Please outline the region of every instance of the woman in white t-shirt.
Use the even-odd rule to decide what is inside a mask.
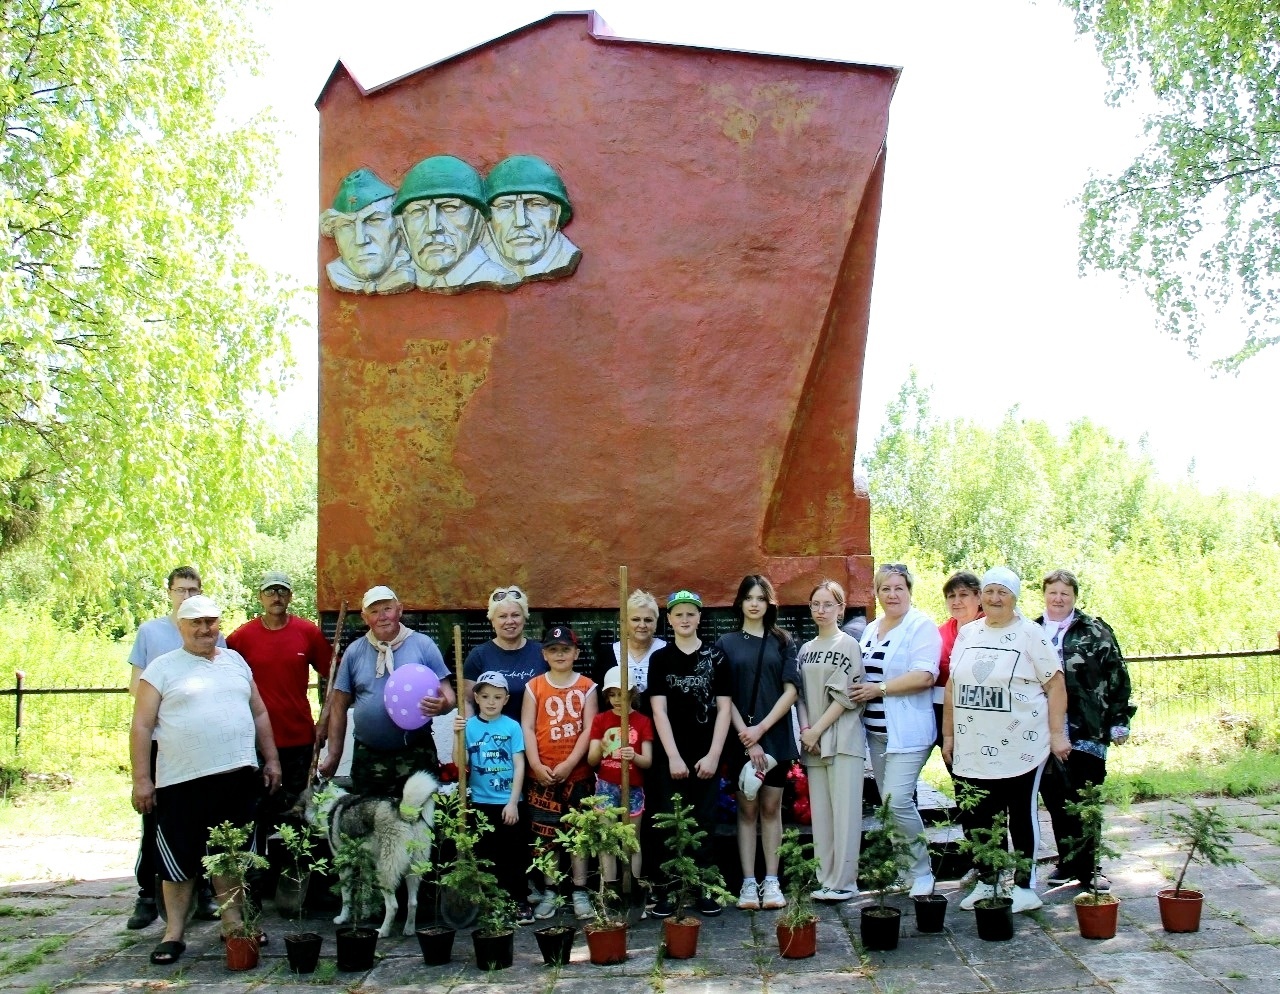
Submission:
[[[1021,583],[1012,571],[1002,567],[989,570],[983,577],[981,595],[984,616],[961,628],[952,651],[950,680],[944,709],[943,755],[950,763],[958,791],[970,788],[984,794],[977,806],[959,816],[967,834],[975,828],[990,828],[999,813],[1006,816],[1014,851],[1028,861],[1029,869],[1016,873],[1011,894],[1014,912],[1035,910],[1042,902],[1036,893],[1035,858],[1038,845],[1037,797],[1040,775],[1051,751],[1064,760],[1072,748],[1066,732],[1066,694],[1061,662],[1038,625],[1025,619],[1016,609]],[[996,896],[992,885],[980,882],[959,906],[971,910],[979,900]]]
[[[932,708],[931,689],[938,673],[941,639],[933,619],[910,604],[914,579],[904,564],[883,564],[874,576],[874,589],[882,614],[864,630],[861,645],[865,682],[852,686],[850,698],[864,705],[863,722],[877,787],[882,797],[888,798],[896,827],[911,844],[912,863],[907,872],[912,897],[932,894],[935,882],[926,845],[922,840],[924,826],[914,797],[919,774],[936,740],[936,724]]]

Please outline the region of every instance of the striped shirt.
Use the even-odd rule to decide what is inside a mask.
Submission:
[[[883,663],[886,648],[891,644],[888,639],[872,647],[871,651],[864,655],[863,662],[866,683],[877,684],[884,680]],[[883,698],[878,698],[867,703],[863,715],[863,724],[868,733],[888,734]]]

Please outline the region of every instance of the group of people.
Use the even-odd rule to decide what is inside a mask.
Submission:
[[[1064,569],[1044,577],[1045,615],[1033,621],[1019,613],[1020,579],[1009,569],[955,573],[943,588],[951,618],[939,626],[912,604],[914,578],[906,565],[890,563],[875,572],[879,616],[862,630],[844,628],[847,596],[838,583],[824,579],[809,594],[817,636],[802,645],[779,625],[777,593],[763,574],[743,577],[731,606],[737,629],[709,644],[698,635],[703,599],[687,588],[665,598],[671,642],[657,638],[659,603],[646,591],[633,592],[620,640],[597,650],[593,674],[578,673],[579,637],[568,624],[552,625],[537,643],[527,635],[529,597],[519,586],[496,587],[487,601],[494,637],[469,651],[460,696],[435,641],[401,623],[402,606],[389,586],[373,586],[361,600],[367,633],[347,647],[333,687],[327,725],[314,730],[306,688],[311,670],[326,676],[330,651],[318,628],[288,612],[291,584],[281,572],[262,577],[263,615],[220,640],[218,606],[200,592],[199,574],[187,567],[170,574],[171,615],[140,627],[134,653],[133,802],[144,817],[137,906],[129,927],[145,927],[156,916],[156,896],[147,889],[158,872],[168,916],[157,963],[176,960],[208,827],[225,819],[248,821],[250,800],[266,797],[258,825],[272,826],[305,786],[313,744],[328,741],[318,772],[334,775],[349,741],[351,787],[361,793],[394,796],[411,773],[440,767],[431,727],[404,730],[383,707],[383,688],[397,666],[417,662],[436,673],[440,688],[420,700],[420,712],[433,718],[453,711],[466,748],[454,760],[469,765],[471,798],[494,828],[482,842],[523,923],[554,915],[559,895],[528,874],[531,848],[553,845],[562,814],[592,795],[620,807],[622,764],[629,764],[629,811],[643,841],[631,872],[650,876],[655,916],[675,910],[657,870],[664,842],[651,819],[680,796],[704,827],[716,823],[721,773],[736,777],[737,838],[743,881],[736,906],[748,910],[784,906],[778,871],[783,789],[795,759],[807,768],[819,882],[814,898],[837,903],[857,896],[864,771],[869,759],[876,784],[912,854],[901,885],[915,895],[929,894],[935,884],[915,796],[916,782],[933,748],[938,747],[958,786],[979,800],[960,815],[966,833],[1004,813],[1014,848],[1027,862],[1012,884],[1015,911],[1036,908],[1037,793],[1044,795],[1063,856],[1049,883],[1095,880],[1096,853],[1064,854],[1080,827],[1065,808],[1086,784],[1102,782],[1108,745],[1124,742],[1134,710],[1123,656],[1106,622],[1077,611],[1078,580]],[[590,916],[584,860],[571,864],[574,913]],[[702,915],[718,915],[721,905],[708,893],[698,905]],[[961,907],[990,894],[978,883]],[[627,742],[620,736],[623,707],[629,712]],[[238,920],[233,900],[222,915]],[[694,858],[715,859],[707,845]]]

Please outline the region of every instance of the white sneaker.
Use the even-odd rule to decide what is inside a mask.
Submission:
[[[825,887],[822,887],[810,893],[811,899],[818,901],[826,901],[831,900],[831,890]]]
[[[551,918],[555,916],[558,904],[556,891],[551,890],[538,893],[537,902],[533,907],[535,918],[543,920]]]
[[[969,887],[978,882],[979,876],[979,872],[976,867],[972,867],[957,881],[962,888]]]
[[[589,897],[584,890],[575,890],[572,897],[573,906],[575,917],[580,920],[586,920],[594,917],[594,911]]]
[[[981,883],[976,884],[972,891],[961,901],[959,906],[963,910],[972,910],[978,901],[986,899],[995,896],[995,889],[991,884]]]
[[[755,880],[748,880],[743,882],[737,903],[737,907],[742,910],[760,910],[760,898],[759,889]]]
[[[763,909],[770,910],[783,908],[786,904],[786,900],[781,890],[779,882],[775,880],[766,879],[760,888],[760,904]]]
[[[935,885],[935,878],[933,874],[929,873],[920,876],[916,878],[910,889],[909,896],[913,898],[918,897],[927,896],[933,893]]]
[[[1042,901],[1033,889],[1014,885],[1012,889],[1012,913],[1032,911],[1042,907]]]

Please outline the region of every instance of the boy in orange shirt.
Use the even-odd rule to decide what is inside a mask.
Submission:
[[[535,842],[547,846],[553,841],[563,813],[595,793],[590,767],[586,761],[591,725],[597,713],[595,686],[590,679],[574,672],[573,666],[579,655],[578,640],[569,625],[557,625],[544,632],[542,650],[550,672],[532,678],[525,687],[521,723],[525,740],[527,768],[526,802],[530,811]],[[573,902],[575,916],[583,920],[592,916],[591,904],[585,889],[587,869],[585,858],[572,858]],[[535,916],[541,919],[553,917],[556,909],[555,892],[547,891],[529,895],[536,899]]]

